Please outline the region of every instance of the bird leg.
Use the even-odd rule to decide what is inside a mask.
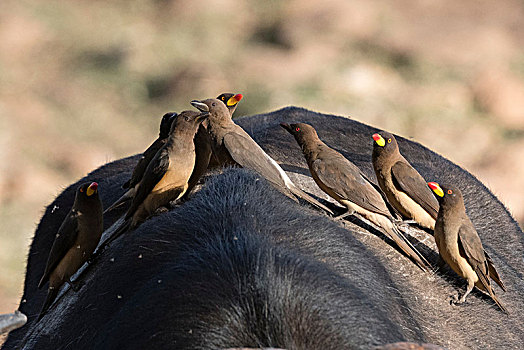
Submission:
[[[170,209],[174,209],[180,205],[182,201],[181,198],[180,199],[176,199],[169,202],[168,206]]]
[[[455,300],[452,302],[455,304],[460,304],[465,302],[466,298],[471,292],[474,286],[474,284],[472,281],[468,281],[468,285],[466,291],[462,296],[461,298],[457,300],[454,298]]]
[[[70,278],[65,282],[70,286],[73,291],[77,292],[81,289],[84,284],[85,283],[81,281],[77,281],[73,282]]]
[[[404,229],[406,229],[410,227],[410,225],[417,225],[417,222],[413,220],[409,220],[395,219],[394,222],[397,227]]]
[[[356,212],[352,209],[348,209],[347,211],[343,213],[333,217],[333,219],[338,220],[343,220],[345,217],[353,215]]]

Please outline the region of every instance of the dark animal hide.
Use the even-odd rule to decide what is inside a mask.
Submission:
[[[46,293],[36,288],[55,234],[74,199],[74,191],[80,182],[97,181],[105,207],[124,193],[120,187],[128,178],[138,157],[127,158],[105,165],[69,187],[48,207],[37,229],[29,254],[25,285],[20,310],[28,315],[28,324],[10,334],[3,349],[72,349],[157,348],[204,349],[269,347],[291,349],[367,349],[380,344],[409,341],[432,343],[451,349],[494,348],[516,349],[524,345],[524,326],[520,316],[524,310],[524,236],[518,225],[500,201],[471,174],[417,143],[397,137],[401,153],[428,180],[455,184],[464,194],[467,211],[509,292],[496,291],[510,313],[509,317],[499,311],[490,299],[476,290],[463,306],[450,305],[448,296],[464,290],[464,282],[447,267],[439,267],[434,274],[425,274],[386,241],[382,235],[356,219],[341,223],[283,196],[264,180],[245,170],[234,169],[208,178],[201,191],[179,207],[151,219],[114,242],[79,278],[86,284],[79,292],[67,291],[37,325],[35,321]],[[372,138],[375,129],[353,120],[290,107],[268,114],[235,119],[290,175],[299,187],[321,198],[328,199],[313,182],[295,140],[279,126],[280,122],[305,122],[313,125],[323,140],[359,166],[373,180],[371,160]],[[413,244],[437,267],[438,256],[433,238],[422,230],[410,229]],[[123,208],[104,218],[106,229],[123,213]]]

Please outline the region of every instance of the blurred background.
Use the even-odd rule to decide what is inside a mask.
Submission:
[[[111,1],[1,0],[0,5],[0,314],[16,310],[21,292],[28,246],[44,207],[69,184],[106,162],[143,151],[157,135],[160,117],[166,112],[190,109],[190,99],[213,97],[226,90],[245,94],[236,115],[263,113],[290,105],[346,116],[413,138],[469,170],[490,188],[522,223],[524,219],[524,5],[521,0],[422,0],[418,1],[394,0],[292,0],[288,1],[224,0],[115,0]]]

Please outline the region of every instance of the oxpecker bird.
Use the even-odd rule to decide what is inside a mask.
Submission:
[[[193,140],[201,122],[207,117],[209,113],[201,113],[193,111],[184,111],[177,115],[171,126],[170,134],[166,143],[157,153],[148,166],[141,181],[137,185],[136,193],[122,223],[111,237],[104,242],[104,247],[129,229],[133,229],[162,207],[181,198],[188,189],[188,181],[193,171],[195,163],[195,146]]]
[[[172,112],[165,114],[161,119],[159,136],[143,153],[134,169],[131,177],[127,182],[122,185],[122,188],[129,190],[103,212],[104,214],[118,207],[122,204],[134,197],[136,189],[136,185],[140,182],[149,163],[160,149],[164,146],[168,138],[172,123],[177,114]]]
[[[102,204],[98,194],[98,184],[95,182],[83,184],[77,189],[73,205],[60,227],[55,237],[47,262],[43,275],[37,287],[42,288],[48,280],[49,282],[47,297],[41,311],[38,319],[41,319],[55,299],[61,286],[66,282],[71,284],[74,290],[78,289],[69,279],[91,256],[98,244],[103,231],[103,215]]]
[[[372,184],[359,168],[339,153],[320,140],[315,129],[310,125],[305,123],[291,124],[281,123],[281,126],[294,136],[302,150],[313,178],[319,187],[330,196],[346,207],[349,214],[357,213],[377,226],[423,269],[427,270],[429,265],[425,258],[410,243],[395,226],[391,215],[381,194]]]
[[[403,217],[413,220],[423,227],[433,230],[439,207],[438,202],[424,179],[410,164],[400,153],[397,142],[394,136],[387,132],[383,131],[372,136],[374,141],[373,146],[372,161],[379,186],[385,194],[389,202]]]
[[[295,185],[276,161],[266,154],[264,150],[239,126],[233,122],[225,105],[220,101],[216,99],[208,99],[199,101],[194,100],[190,103],[200,111],[209,112],[209,120],[208,131],[210,135],[213,152],[221,166],[239,166],[253,170],[274,185],[277,189],[291,198],[298,197],[323,210],[333,215],[331,210],[304,192]]]
[[[208,120],[203,120],[194,139],[196,155],[195,166],[190,178],[188,189],[184,197],[190,196],[191,191],[197,184],[200,179],[206,172],[209,169],[217,168],[220,164],[212,151],[211,140],[210,136],[207,130],[208,124]],[[229,111],[229,116],[232,117],[239,103],[243,99],[243,94],[223,93],[216,98],[221,101],[222,101]]]
[[[441,257],[456,273],[467,281],[467,289],[460,299],[456,300],[455,304],[464,303],[474,286],[483,291],[488,293],[501,310],[508,314],[507,310],[503,305],[493,291],[490,278],[494,280],[504,291],[506,290],[492,261],[484,250],[479,236],[473,224],[467,215],[461,190],[450,185],[440,185],[434,181],[427,184],[433,191],[440,204],[440,208],[435,225],[434,236]]]

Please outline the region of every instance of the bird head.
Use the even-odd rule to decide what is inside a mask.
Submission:
[[[441,205],[442,206],[449,207],[454,206],[459,203],[463,203],[463,199],[461,191],[457,188],[453,186],[449,185],[440,185],[436,182],[428,182],[428,185]]]
[[[166,138],[168,135],[171,128],[172,123],[177,115],[177,113],[171,112],[170,112],[163,115],[160,125],[160,132],[159,134],[160,138]]]
[[[373,146],[375,151],[380,153],[387,152],[389,153],[398,150],[398,145],[394,136],[390,133],[385,131],[381,131],[381,132],[373,134],[372,137],[374,141]]]
[[[311,125],[304,123],[289,124],[285,123],[281,123],[280,125],[291,134],[294,136],[299,145],[304,146],[310,141],[318,139],[318,136],[315,129]]]
[[[230,113],[232,116],[237,107],[239,102],[242,100],[243,96],[242,94],[224,93],[220,95],[215,99],[222,101],[225,104],[228,109]]]
[[[194,100],[190,103],[201,112],[208,112],[210,116],[210,119],[220,120],[223,119],[230,119],[230,115],[229,111],[224,103],[217,99],[208,99],[204,100]]]
[[[96,182],[90,182],[82,184],[78,189],[77,192],[77,196],[88,197],[96,197],[94,196],[98,194],[98,183]]]
[[[192,130],[196,132],[198,125],[209,116],[209,112],[204,111],[200,112],[195,111],[191,110],[187,110],[180,113],[175,117],[175,121],[172,124],[170,133],[172,133],[176,130],[181,130],[185,129]]]
[[[95,211],[102,215],[102,204],[98,189],[98,182],[86,182],[79,186],[76,192],[75,199],[73,206],[77,211],[83,213]]]

